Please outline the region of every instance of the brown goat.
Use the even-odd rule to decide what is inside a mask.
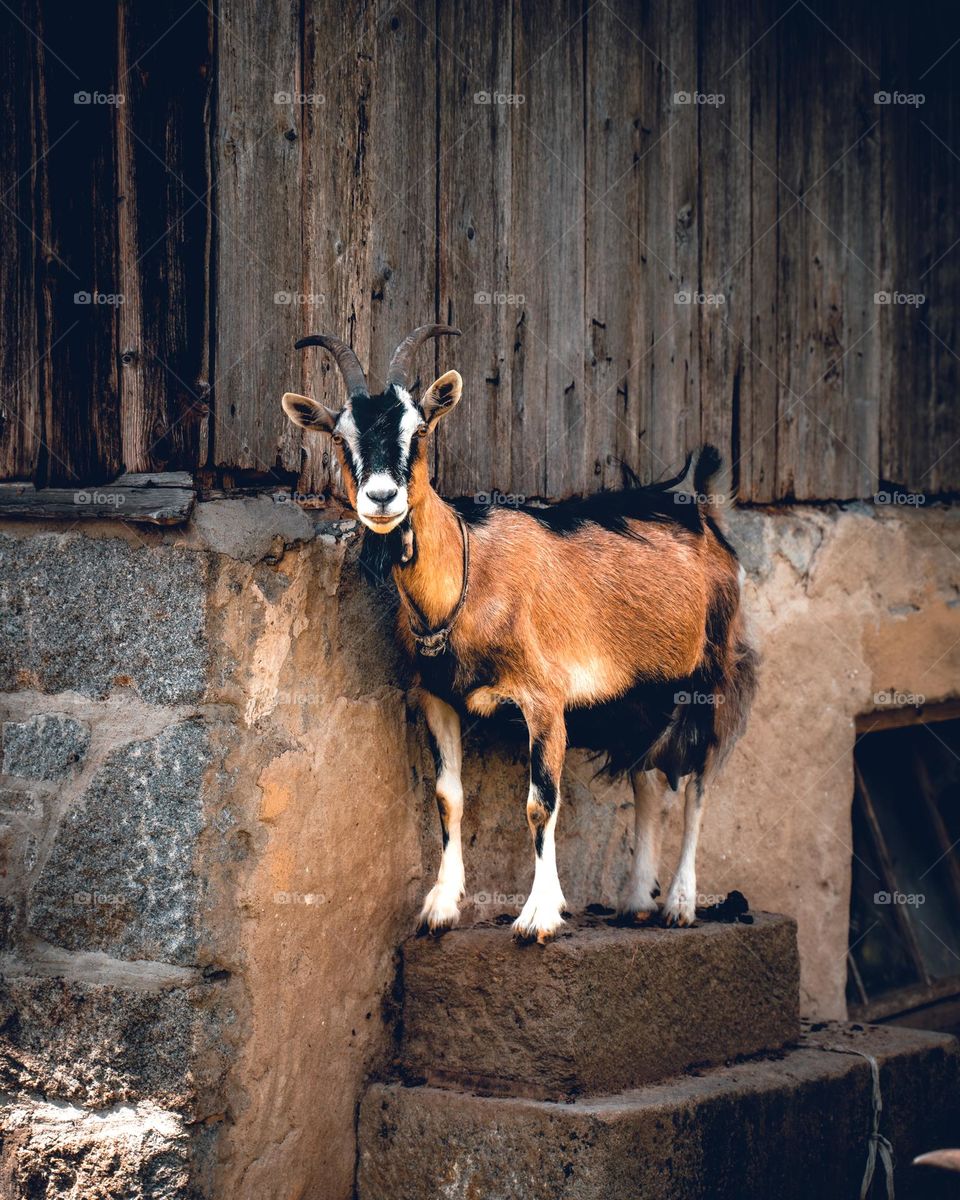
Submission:
[[[737,557],[720,530],[705,490],[720,461],[715,449],[703,447],[694,470],[694,495],[673,490],[687,474],[647,487],[633,486],[550,507],[486,505],[442,500],[430,484],[426,436],[462,397],[462,379],[455,370],[441,375],[415,403],[407,390],[413,355],[426,338],[459,332],[436,324],[415,330],[393,354],[384,392],[371,396],[354,352],[337,339],[320,334],[297,343],[322,345],[334,353],[347,381],[348,404],[336,414],[304,396],[285,394],[282,407],[295,424],[333,434],[351,503],[368,530],[383,537],[400,597],[399,634],[416,672],[419,700],[435,744],[443,850],[438,879],[425,901],[420,922],[434,931],[456,924],[465,884],[460,834],[462,806],[460,714],[492,715],[502,704],[519,707],[529,732],[530,779],[526,810],[535,852],[534,886],[513,928],[517,936],[544,941],[560,928],[564,901],[556,869],[555,840],[561,774],[567,745],[583,745],[606,755],[609,773],[630,775],[635,796],[635,844],[631,879],[620,908],[638,921],[655,913],[663,799],[654,772],[674,789],[686,775],[682,854],[662,911],[667,924],[690,925],[696,913],[695,861],[705,778],[715,771],[742,728],[755,686],[755,656],[743,632]]]

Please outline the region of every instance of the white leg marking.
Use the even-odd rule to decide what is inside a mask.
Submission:
[[[685,791],[684,828],[680,860],[668,893],[663,912],[667,925],[690,926],[695,921],[696,894],[696,853],[703,807],[703,779],[691,775],[687,781]]]
[[[556,804],[543,830],[541,853],[535,857],[535,874],[532,888],[520,914],[513,926],[514,935],[526,939],[535,938],[541,942],[552,936],[564,923],[561,913],[565,905],[556,865],[555,831],[559,808],[559,793]],[[531,784],[527,801],[528,814],[542,807],[539,789]]]
[[[421,704],[430,730],[436,744],[439,763],[436,791],[441,820],[447,839],[442,853],[437,881],[425,899],[419,921],[420,926],[437,932],[455,925],[459,919],[459,903],[463,895],[465,882],[461,843],[461,821],[463,809],[462,754],[459,717],[455,710],[435,696],[424,692],[421,696]]]
[[[662,788],[657,785],[651,772],[637,772],[633,777],[635,831],[633,859],[629,883],[619,906],[622,915],[644,920],[657,910],[656,896],[659,892],[659,885],[657,881],[665,806],[665,799]]]

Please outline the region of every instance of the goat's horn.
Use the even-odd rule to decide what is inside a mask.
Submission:
[[[944,1149],[925,1153],[913,1159],[913,1165],[930,1165],[954,1171],[960,1171],[960,1150],[952,1149]]]
[[[314,345],[324,347],[332,353],[344,379],[348,395],[351,399],[357,394],[368,394],[368,387],[363,370],[353,349],[341,340],[331,335],[316,334],[302,338],[295,343],[295,348],[300,349]]]
[[[461,331],[451,326],[436,324],[427,324],[417,328],[404,339],[396,348],[389,364],[386,379],[387,384],[407,388],[409,375],[415,354],[426,339],[445,335],[460,336]]]

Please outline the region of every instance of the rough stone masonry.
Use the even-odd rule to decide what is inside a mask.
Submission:
[[[394,1052],[396,949],[410,930],[437,852],[431,769],[418,722],[408,712],[391,634],[391,596],[360,585],[355,565],[357,534],[350,521],[265,497],[201,503],[187,527],[159,532],[107,521],[83,527],[21,522],[0,525],[0,1196],[141,1200],[273,1196],[281,1179],[287,1194],[348,1200],[354,1188],[356,1106],[367,1079],[387,1070]],[[707,803],[699,874],[705,894],[741,888],[755,907],[784,912],[798,920],[804,1013],[842,1017],[849,884],[853,722],[881,690],[922,693],[930,702],[956,694],[960,665],[960,519],[948,509],[900,512],[853,506],[733,513],[733,534],[748,570],[747,601],[765,663],[753,723]],[[497,743],[479,726],[467,737],[465,836],[469,918],[516,910],[530,881],[524,818],[525,749]],[[614,900],[628,866],[630,799],[625,790],[595,783],[589,762],[570,756],[559,838],[560,868],[570,905]]]

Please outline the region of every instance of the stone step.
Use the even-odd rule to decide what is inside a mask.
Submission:
[[[781,1048],[799,1036],[799,972],[795,922],[779,915],[756,913],[753,924],[702,923],[688,929],[621,927],[598,918],[579,917],[569,922],[561,936],[545,946],[516,944],[507,928],[487,925],[454,930],[440,938],[411,938],[402,947],[403,1005],[401,1067],[404,1079],[439,1086],[467,1086],[499,1094],[544,1098],[615,1092],[662,1079],[694,1065],[717,1065],[738,1057]]]
[[[360,1109],[359,1200],[475,1200],[772,1200],[849,1200],[860,1195],[874,1124],[875,1091],[870,1056],[877,1062],[882,1106],[878,1131],[894,1145],[896,1200],[929,1200],[954,1195],[955,1176],[909,1165],[918,1152],[955,1143],[960,1117],[960,1056],[955,1038],[894,1027],[834,1026],[803,1036],[800,1045],[784,1054],[679,1077],[615,1095],[563,1103],[522,1098],[482,1096],[426,1086],[375,1084],[368,1089]],[[883,1164],[878,1158],[872,1195],[887,1196]]]

